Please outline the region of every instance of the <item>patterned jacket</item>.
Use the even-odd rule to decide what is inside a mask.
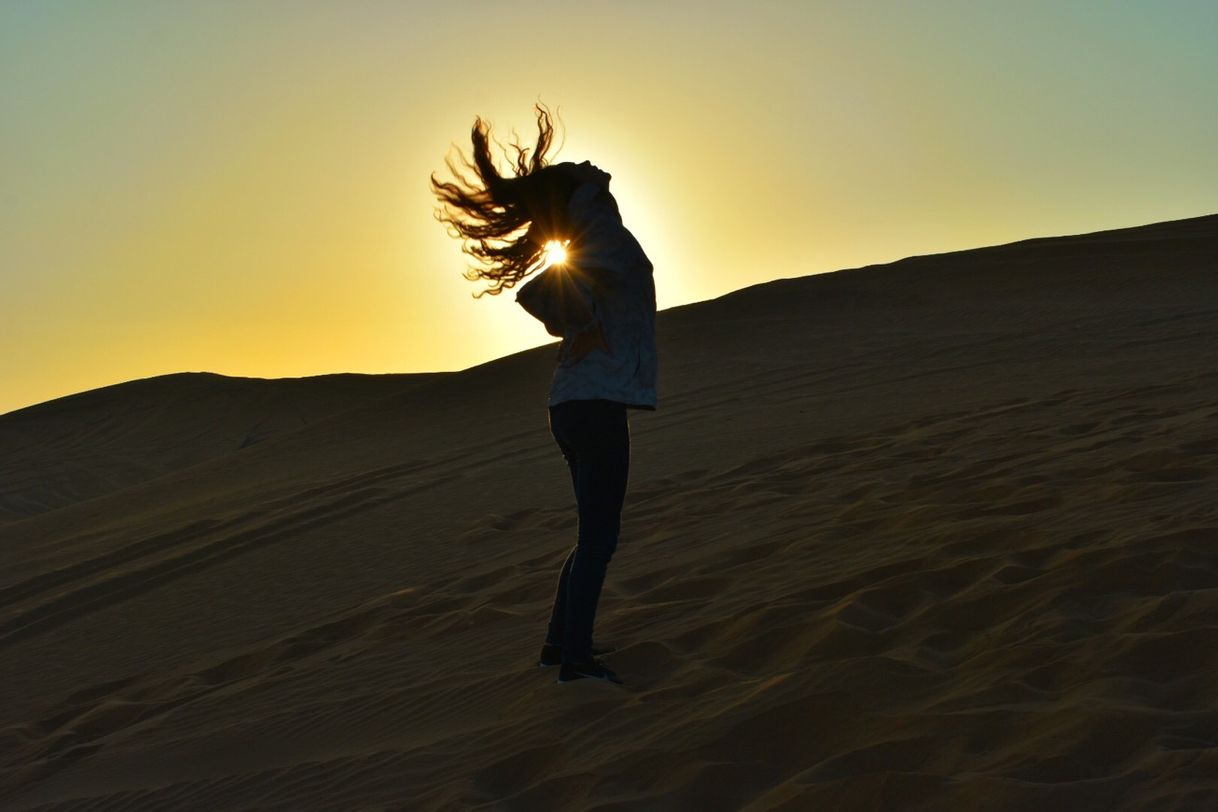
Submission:
[[[591,183],[579,186],[568,203],[568,219],[572,229],[567,262],[547,268],[517,291],[516,302],[544,324],[548,333],[562,338],[547,405],[573,400],[604,399],[620,402],[629,407],[654,410],[657,404],[656,384],[658,363],[654,327],[656,306],[652,264],[635,238],[623,225],[614,197],[601,187]]]

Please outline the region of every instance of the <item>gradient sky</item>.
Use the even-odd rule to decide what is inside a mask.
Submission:
[[[552,340],[507,294],[474,300],[459,245],[434,220],[428,178],[454,143],[466,148],[474,114],[490,118],[500,135],[532,135],[534,100],[559,109],[567,129],[559,161],[591,159],[611,173],[624,218],[654,261],[659,308],[704,300],[754,283],[1032,237],[1082,232],[1218,213],[1218,3],[1157,1],[883,2],[366,2],[6,2],[0,5],[0,412],[86,389],[164,373],[202,370],[257,377],[460,369]]]

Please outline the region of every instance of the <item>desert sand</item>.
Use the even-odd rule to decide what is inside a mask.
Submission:
[[[1093,234],[1037,239],[769,283],[659,313],[660,409],[631,413],[632,465],[621,539],[602,594],[595,636],[624,683],[556,683],[557,669],[536,666],[560,566],[576,538],[569,476],[546,426],[545,399],[556,346],[539,347],[456,373],[261,381],[188,373],[120,384],[0,415],[0,808],[384,808],[418,810],[1218,809],[1218,215]]]

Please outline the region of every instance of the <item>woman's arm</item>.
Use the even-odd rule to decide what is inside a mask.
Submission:
[[[541,272],[517,292],[516,301],[525,310],[544,324],[549,335],[564,337],[571,332],[579,332],[588,328],[595,320],[595,305],[593,293],[577,278],[574,272],[561,266],[553,266]]]
[[[623,225],[615,199],[608,190],[593,184],[584,184],[575,191],[568,205],[568,215],[571,229],[570,264],[580,269],[583,279],[594,288],[610,288],[619,284],[629,276],[642,270],[650,272],[653,267],[634,235]]]

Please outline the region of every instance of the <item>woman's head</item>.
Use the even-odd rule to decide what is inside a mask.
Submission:
[[[555,168],[563,169],[569,173],[580,183],[592,183],[607,189],[612,176],[587,160],[578,164],[571,162],[566,162],[555,165]]]
[[[479,263],[464,275],[470,280],[487,279],[493,285],[482,293],[496,294],[511,287],[541,265],[546,241],[565,238],[567,204],[574,189],[595,173],[609,177],[588,163],[550,165],[546,159],[555,132],[549,110],[541,104],[536,106],[538,137],[532,150],[514,141],[509,145],[513,155],[504,149],[513,169],[510,175],[500,175],[490,151],[490,124],[477,117],[471,132],[472,160],[460,155],[460,167],[450,158],[445,162],[455,178],[450,183],[431,178],[432,189],[444,207],[436,218],[449,225],[452,235],[464,240],[463,250]]]

